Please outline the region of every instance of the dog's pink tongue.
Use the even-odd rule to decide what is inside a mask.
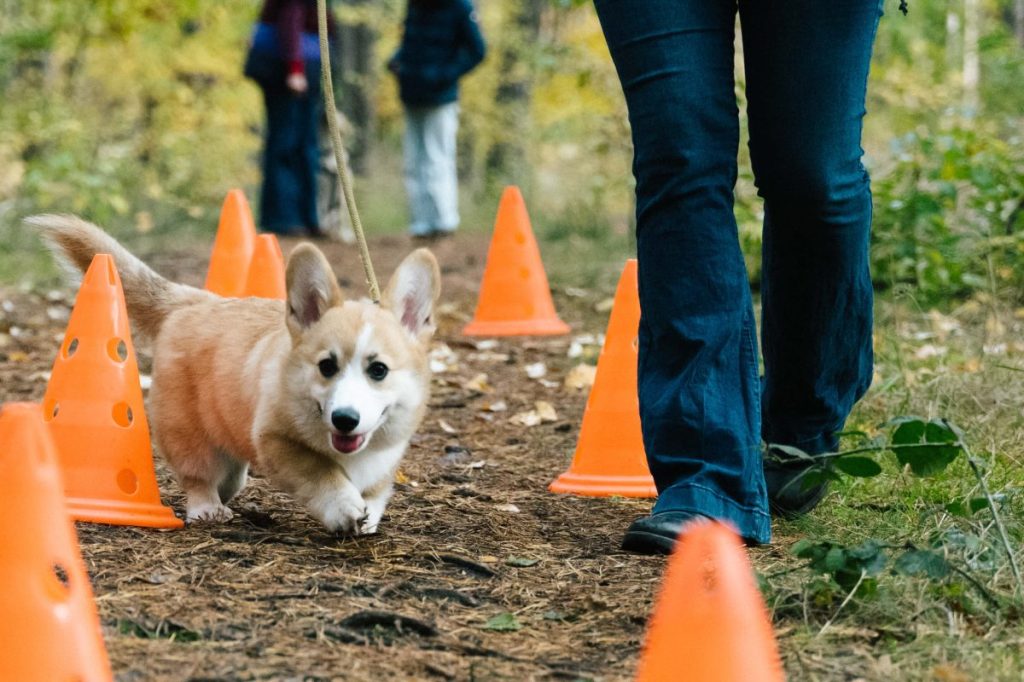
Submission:
[[[362,445],[364,439],[364,435],[344,435],[335,433],[331,435],[332,445],[338,451],[346,454],[354,452]]]

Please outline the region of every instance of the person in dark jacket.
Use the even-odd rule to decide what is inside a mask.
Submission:
[[[826,494],[822,473],[792,449],[814,456],[836,451],[846,418],[872,380],[872,292],[868,254],[872,204],[868,175],[861,161],[861,137],[872,48],[883,0],[703,0],[595,0],[595,6],[625,95],[633,138],[640,307],[638,375],[639,405],[645,452],[659,495],[650,516],[635,520],[623,538],[624,549],[647,553],[670,552],[684,523],[707,517],[726,520],[751,544],[770,541],[770,513],[791,516],[809,512]],[[764,210],[761,292],[764,375],[759,377],[757,325],[733,210],[740,128],[734,82],[734,45],[737,12],[741,23],[751,163]]]
[[[409,0],[400,47],[389,63],[389,69],[397,76],[406,125],[403,143],[405,161],[404,172],[411,213],[410,234],[423,238],[451,234],[459,224],[456,160],[456,138],[458,127],[458,81],[484,59],[486,48],[471,0]]]
[[[320,84],[320,61],[316,0],[265,0],[253,37],[244,73],[256,81],[262,90],[267,116],[263,165],[263,182],[260,200],[260,225],[263,230],[283,235],[318,236],[321,232],[318,218],[316,189],[319,164],[318,125],[322,106]]]

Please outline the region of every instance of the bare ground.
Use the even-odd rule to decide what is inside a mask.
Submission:
[[[568,358],[569,338],[504,340],[482,350],[458,333],[472,311],[487,244],[485,236],[462,235],[436,246],[446,281],[438,341],[452,349],[448,370],[436,375],[430,413],[409,451],[395,497],[376,536],[352,540],[329,536],[292,501],[257,476],[232,505],[238,514],[228,525],[191,527],[175,533],[79,523],[79,539],[93,585],[112,666],[118,680],[289,679],[379,680],[384,679],[629,679],[632,675],[664,559],[625,554],[617,547],[626,524],[649,510],[650,500],[589,499],[552,495],[545,488],[571,459],[586,393],[562,388],[562,379],[580,360]],[[0,400],[40,400],[72,299],[72,291],[38,292],[0,290]],[[878,633],[838,629],[814,647],[790,638],[796,623],[776,623],[787,668],[794,678],[831,679],[882,678],[887,668],[879,664]],[[200,285],[206,265],[205,244],[147,256],[157,270],[182,281]],[[595,312],[595,303],[611,291],[556,296],[556,304],[576,333],[603,333],[605,314]],[[362,274],[353,247],[326,246],[347,293],[362,296]],[[371,247],[379,273],[385,276],[412,246],[402,237],[376,239]],[[751,551],[761,571],[779,567],[792,540],[783,529],[772,546]],[[530,427],[514,424],[509,417],[532,407],[538,399],[554,404],[558,420]],[[157,471],[165,500],[183,516],[183,497],[160,458]],[[526,376],[525,365],[545,362],[549,386]],[[506,411],[487,411],[499,400],[507,403]],[[470,382],[483,372],[487,386]]]

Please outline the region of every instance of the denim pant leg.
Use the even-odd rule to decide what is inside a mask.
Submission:
[[[770,526],[760,453],[760,389],[754,315],[732,207],[739,132],[734,82],[735,3],[722,0],[687,2],[680,0],[594,0],[625,95],[632,127],[637,203],[637,236],[641,311],[638,377],[642,432],[650,468],[660,493],[654,511],[692,511],[728,520],[748,539],[766,543],[770,538]]]
[[[825,4],[814,0],[739,0],[745,57],[751,154],[757,187],[765,202],[762,290],[762,339],[765,369],[763,401],[763,440],[797,446],[813,454],[836,450],[839,432],[855,402],[866,392],[872,377],[872,289],[869,270],[871,199],[868,176],[861,162],[861,136],[868,71],[874,37],[881,12],[881,0],[834,0]]]
[[[283,84],[263,87],[263,92],[267,118],[263,165],[263,182],[260,200],[260,224],[262,229],[281,234],[296,233],[302,228],[316,228],[318,224],[315,181],[319,156],[317,136],[320,92],[317,79],[312,78],[312,67],[307,75],[311,88],[303,95],[292,94]]]

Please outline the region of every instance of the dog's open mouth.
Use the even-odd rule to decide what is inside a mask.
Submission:
[[[331,440],[332,446],[338,451],[345,454],[350,454],[358,450],[363,444],[365,440],[365,435],[350,435],[331,433]]]

